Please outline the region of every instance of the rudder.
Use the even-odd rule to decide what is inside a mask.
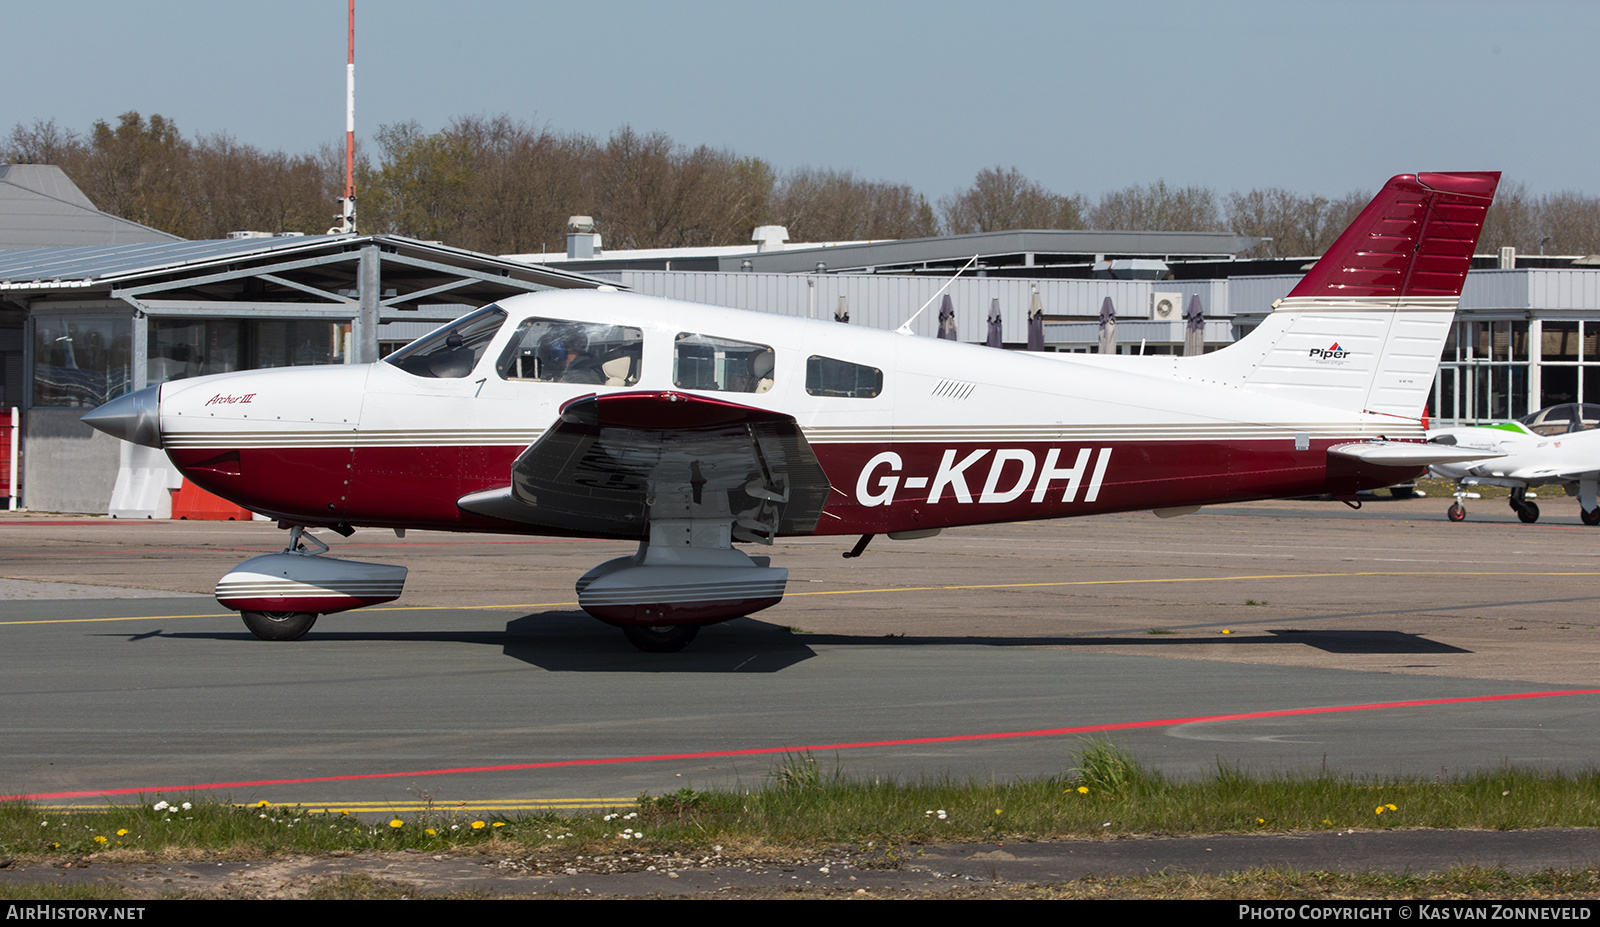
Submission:
[[[1182,360],[1179,374],[1348,411],[1382,413],[1416,420],[1430,394],[1442,349],[1500,173],[1494,172],[1402,174],[1392,178],[1265,321],[1237,344],[1209,355]]]

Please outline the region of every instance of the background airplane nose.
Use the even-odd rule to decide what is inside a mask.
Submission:
[[[81,417],[81,421],[102,432],[139,445],[155,448],[161,447],[159,412],[159,386],[152,386],[117,397]]]

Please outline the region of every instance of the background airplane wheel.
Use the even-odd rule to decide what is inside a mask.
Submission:
[[[630,642],[641,651],[652,653],[665,653],[678,651],[689,644],[697,635],[700,629],[698,625],[678,625],[674,626],[623,626],[622,631]]]
[[[318,617],[316,613],[251,611],[244,611],[240,613],[246,626],[257,638],[270,641],[292,641],[303,637],[312,627]]]
[[[1517,511],[1517,515],[1522,522],[1530,524],[1536,522],[1539,516],[1539,511],[1538,507],[1535,503],[1527,502],[1522,505]]]
[[[1600,507],[1592,510],[1581,510],[1581,519],[1584,524],[1590,526],[1600,525]]]
[[[1464,520],[1466,516],[1466,510],[1458,503],[1450,506],[1447,512],[1448,519],[1453,522],[1459,522]]]

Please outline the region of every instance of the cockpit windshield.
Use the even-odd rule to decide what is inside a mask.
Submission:
[[[1538,435],[1551,436],[1590,430],[1600,427],[1600,405],[1588,403],[1566,403],[1545,408],[1516,420]]]
[[[435,378],[463,378],[468,376],[477,365],[488,345],[508,317],[506,312],[491,304],[438,329],[387,357],[385,361],[415,376]]]

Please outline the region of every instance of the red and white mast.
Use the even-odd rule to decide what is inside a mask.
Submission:
[[[340,200],[341,207],[340,224],[331,230],[329,234],[354,233],[356,228],[354,181],[354,99],[355,77],[354,46],[355,18],[355,0],[348,0],[348,35],[346,111],[345,183],[343,196]]]

